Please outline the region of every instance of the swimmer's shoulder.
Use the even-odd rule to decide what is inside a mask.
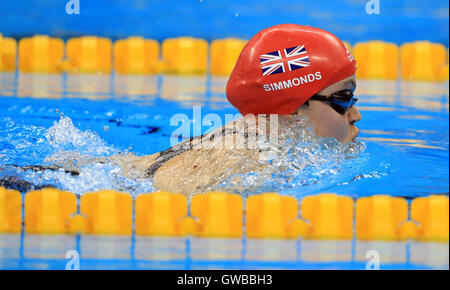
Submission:
[[[148,156],[143,157],[140,163],[145,164],[147,167],[145,171],[145,176],[148,178],[152,178],[158,170],[170,160],[171,160],[171,164],[179,162],[176,160],[181,160],[185,161],[187,155],[194,151],[200,150],[206,147],[208,143],[214,143],[218,137],[222,137],[229,134],[234,133],[234,132],[231,128],[227,127],[228,124],[211,132],[185,140],[165,150],[155,154]]]

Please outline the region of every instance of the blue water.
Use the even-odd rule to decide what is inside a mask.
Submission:
[[[154,0],[98,0],[94,1],[80,0],[80,14],[69,15],[65,13],[66,0],[59,1],[49,0],[30,1],[25,0],[0,1],[0,32],[7,36],[20,37],[38,34],[47,34],[66,39],[73,36],[90,35],[104,36],[114,39],[135,35],[162,40],[170,37],[187,36],[199,37],[209,40],[227,37],[236,37],[247,39],[266,27],[282,23],[292,23],[320,27],[351,43],[370,40],[379,39],[399,44],[424,39],[448,45],[449,25],[449,2],[444,0],[423,1],[417,0],[380,0],[379,14],[367,14],[365,8],[368,0],[346,0],[338,1],[318,0],[314,1],[284,0],[277,1],[265,0],[249,0],[245,1],[235,0],[178,0],[174,1]]]
[[[121,152],[131,152],[139,156],[147,155],[170,148],[170,136],[178,126],[170,126],[170,118],[176,114],[186,114],[192,121],[195,116],[192,106],[198,106],[202,117],[214,112],[224,119],[225,114],[238,114],[236,110],[227,103],[224,93],[226,79],[201,76],[190,77],[162,76],[135,77],[113,76],[59,76],[2,74],[0,121],[0,166],[15,164],[20,166],[46,164],[45,158],[59,152],[75,152],[87,157],[96,157],[112,155]],[[358,108],[363,116],[358,127],[362,130],[357,140],[366,147],[358,156],[336,165],[326,160],[314,169],[328,172],[310,184],[305,183],[305,172],[296,174],[290,184],[278,179],[271,187],[260,189],[272,190],[293,195],[297,197],[327,191],[358,197],[375,194],[387,194],[408,197],[436,194],[448,194],[449,188],[448,83],[418,83],[375,81],[360,81],[356,93],[359,97]],[[201,126],[201,133],[207,131],[211,127]],[[288,187],[296,181],[303,186]],[[61,118],[73,123],[67,126]],[[63,188],[79,193],[76,188]],[[331,158],[335,155],[323,155],[324,158]],[[94,190],[102,187],[100,182]],[[194,136],[194,125],[190,132]]]
[[[8,74],[1,73],[0,81],[0,167],[13,164],[21,166],[28,165],[45,164],[45,158],[58,152],[75,152],[84,156],[98,157],[125,152],[132,152],[139,156],[155,153],[170,147],[170,136],[176,127],[170,126],[170,118],[175,114],[183,113],[193,118],[193,106],[200,106],[202,114],[215,113],[221,115],[238,113],[227,103],[224,93],[226,79],[207,76],[133,76]],[[81,268],[178,268],[188,269],[207,268],[245,269],[260,268],[319,268],[364,269],[367,261],[363,255],[368,248],[379,249],[383,257],[380,267],[388,269],[448,268],[448,244],[404,242],[398,243],[333,242],[303,241],[274,241],[195,239],[171,239],[138,237],[52,236],[0,235],[0,268],[66,268],[65,252],[75,248],[81,255]],[[365,147],[356,158],[352,158],[335,167],[323,166],[327,171],[315,184],[290,186],[281,182],[275,183],[280,192],[298,197],[326,191],[358,197],[376,194],[387,194],[411,198],[433,194],[449,194],[449,83],[434,83],[375,81],[357,81],[358,108],[363,116],[359,124],[361,132],[357,140]],[[86,176],[70,177],[64,173],[45,177],[46,182],[82,194],[84,189],[94,189],[122,183],[138,188],[143,192],[152,187],[117,179],[103,167],[97,172],[92,167]],[[203,126],[202,133],[211,128]]]
[[[74,258],[79,258],[79,269],[248,269],[357,269],[364,270],[369,259],[365,257],[368,250],[377,250],[380,255],[380,269],[448,269],[448,244],[442,243],[407,242],[322,241],[308,241],[236,239],[162,238],[134,236],[130,237],[94,236],[77,236],[11,235],[1,234],[0,239],[0,269],[67,269],[73,269]],[[78,251],[78,256],[69,255],[74,250]]]

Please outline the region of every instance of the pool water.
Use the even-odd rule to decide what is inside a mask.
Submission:
[[[124,189],[132,194],[152,191],[152,182],[121,177],[113,165],[91,165],[83,168],[81,175],[75,176],[59,171],[18,171],[12,166],[45,165],[52,158],[72,156],[78,160],[131,152],[139,157],[170,148],[170,138],[176,127],[170,125],[171,116],[182,113],[194,119],[193,106],[200,108],[202,116],[212,113],[222,116],[238,113],[227,101],[224,93],[226,78],[207,76],[175,76],[65,75],[15,74],[1,73],[0,81],[0,178],[16,175],[36,185],[51,185],[80,194],[104,188]],[[358,197],[376,194],[386,194],[408,198],[438,194],[449,195],[449,93],[448,82],[436,83],[393,81],[360,81],[355,94],[359,97],[357,106],[363,116],[358,126],[362,130],[356,141],[358,145],[357,156],[335,160],[339,152],[319,151],[321,163],[315,163],[305,172],[292,170],[288,175],[275,176],[262,186],[250,187],[242,194],[251,194],[271,190],[301,198],[306,195],[329,192]],[[347,242],[327,241],[279,241],[151,238],[141,237],[39,236],[23,235],[0,235],[0,268],[64,268],[67,261],[64,256],[68,249],[78,249],[81,254],[81,268],[265,268],[341,268],[364,269],[367,261],[362,253],[364,249],[376,247],[382,249],[382,268],[448,268],[448,244],[405,242],[391,243],[351,241]],[[230,191],[237,189],[225,182],[221,187]],[[203,126],[200,133],[206,132],[211,127]]]
[[[183,77],[175,76],[32,75],[15,74],[1,74],[0,143],[0,166],[11,165],[23,166],[48,164],[48,157],[60,155],[90,158],[130,152],[141,157],[170,148],[170,138],[177,126],[170,126],[170,119],[177,114],[185,114],[195,123],[193,105],[201,111],[201,117],[214,112],[224,119],[225,114],[235,114],[239,113],[227,102],[224,93],[226,79],[204,76]],[[316,170],[336,170],[305,186],[295,188],[287,187],[284,181],[275,183],[278,187],[255,189],[260,190],[269,189],[293,195],[303,195],[329,191],[356,197],[375,194],[386,194],[408,197],[435,194],[448,194],[448,170],[449,126],[448,83],[426,83],[375,81],[359,81],[356,93],[359,98],[357,106],[363,117],[357,126],[362,130],[357,140],[364,148],[359,150],[358,158],[351,158],[339,165],[329,164],[318,165]],[[48,176],[46,181],[50,182],[54,177],[61,187],[65,182],[74,183],[83,181],[83,177],[69,179],[68,174]],[[64,187],[79,194],[107,186],[111,180],[105,180],[90,188]],[[149,184],[135,193],[144,192],[151,188]],[[208,130],[210,126],[201,126],[201,134]],[[39,181],[35,175],[26,177],[32,181]],[[336,156],[324,154],[320,157],[331,159]],[[302,177],[305,172],[297,172],[296,177]]]

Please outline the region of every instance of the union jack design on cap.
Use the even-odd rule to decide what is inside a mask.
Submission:
[[[262,72],[264,76],[281,73],[283,73],[287,71],[291,71],[310,66],[309,58],[306,54],[306,49],[304,45],[299,45],[297,46],[288,48],[272,52],[267,53],[260,56],[260,62],[262,66]]]
[[[242,115],[275,114],[286,115],[292,113],[296,110],[315,94],[324,88],[336,82],[351,76],[356,73],[356,62],[340,39],[331,33],[321,29],[308,26],[293,24],[281,24],[264,29],[251,38],[243,49],[229,78],[226,88],[226,96],[229,101]]]

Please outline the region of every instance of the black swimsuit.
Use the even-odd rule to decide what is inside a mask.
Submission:
[[[202,136],[193,137],[188,140],[182,142],[164,151],[160,152],[160,155],[158,156],[153,164],[149,166],[145,172],[147,178],[152,178],[158,169],[163,165],[169,160],[183,153],[192,149],[195,145],[192,144],[194,140],[202,140],[206,135],[200,135]],[[213,141],[215,137],[222,137],[226,135],[235,133],[237,131],[230,128],[223,128],[220,134],[213,134],[209,137],[209,141]],[[189,142],[189,145],[186,144]]]

